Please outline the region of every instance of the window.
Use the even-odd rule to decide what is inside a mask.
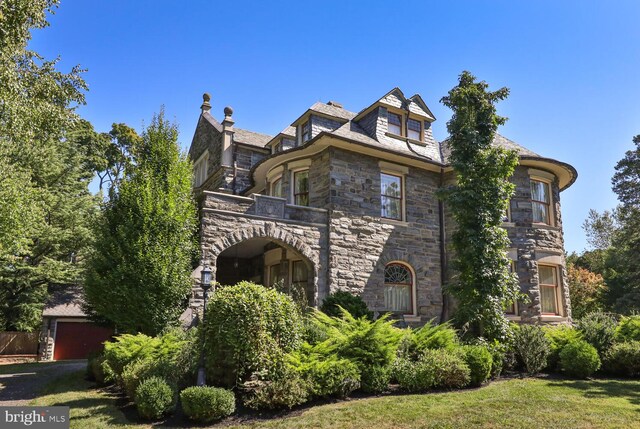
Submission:
[[[513,302],[511,304],[506,306],[505,308],[505,312],[507,315],[511,315],[513,316],[517,315],[517,309],[516,304],[517,303]],[[516,261],[511,260],[510,265],[510,271],[511,273],[515,273],[517,272],[516,267]]]
[[[557,300],[558,282],[557,268],[553,266],[538,265],[541,311],[543,315],[558,315],[558,304]]]
[[[299,260],[297,261],[293,261],[292,268],[292,283],[294,287],[298,290],[302,290],[306,291],[308,279],[307,265],[303,261]]]
[[[381,217],[389,219],[402,220],[402,177],[383,173],[381,173]]]
[[[413,276],[411,271],[406,265],[399,263],[392,263],[385,266],[384,277],[384,291],[385,309],[389,311],[398,312],[405,314],[413,314]]]
[[[398,135],[402,135],[402,116],[394,113],[389,112],[387,113],[388,119],[388,132],[394,134]]]
[[[278,178],[274,180],[271,184],[271,196],[283,198],[282,187],[282,179],[283,178],[279,177]]]
[[[531,179],[531,198],[533,214],[533,222],[540,223],[550,224],[550,200],[549,183],[533,179]]]
[[[284,281],[284,276],[282,272],[282,267],[281,263],[280,263],[269,266],[269,284],[272,288],[279,284],[281,285]]]
[[[407,122],[408,133],[407,137],[411,139],[422,141],[422,124],[420,121],[412,119],[408,119]]]
[[[309,191],[308,170],[298,171],[293,173],[294,183],[294,204],[302,206],[309,206]]]
[[[208,163],[209,157],[208,152],[205,152],[198,160],[194,165],[194,183],[196,187],[201,186],[206,180],[208,176]]]
[[[311,136],[309,123],[308,121],[304,123],[301,128],[302,130],[301,134],[302,138],[302,143],[303,143],[309,140]]]
[[[272,153],[278,153],[282,151],[282,141],[279,141],[277,144],[273,145],[273,148]]]

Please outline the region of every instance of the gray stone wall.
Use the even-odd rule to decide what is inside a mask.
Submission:
[[[384,311],[384,269],[387,263],[394,261],[404,262],[412,267],[416,275],[417,312],[422,322],[440,316],[442,302],[438,208],[435,192],[439,183],[439,174],[411,168],[405,177],[406,195],[406,222],[381,220],[380,181],[379,159],[332,148],[330,160],[331,164],[329,262],[329,287],[330,291],[345,290],[361,295],[373,310]]]

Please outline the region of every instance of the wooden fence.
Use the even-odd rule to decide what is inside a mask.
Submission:
[[[36,355],[38,352],[38,332],[0,332],[0,355]]]

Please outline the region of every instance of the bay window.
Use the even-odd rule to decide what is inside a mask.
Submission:
[[[551,223],[551,216],[550,209],[551,205],[550,188],[549,183],[539,180],[533,179],[530,180],[531,186],[531,199],[533,215],[532,219],[534,223],[542,223],[550,225]]]

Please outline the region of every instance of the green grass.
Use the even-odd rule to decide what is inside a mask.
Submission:
[[[525,378],[497,381],[479,389],[419,395],[404,395],[352,400],[307,408],[277,419],[249,420],[245,422],[235,419],[225,421],[223,426],[238,428],[258,427],[273,428],[375,428],[379,429],[414,428],[561,428],[640,428],[640,381],[632,380],[599,379],[588,381]],[[139,423],[131,407],[118,408],[115,396],[106,390],[95,389],[92,383],[85,381],[83,373],[77,373],[52,381],[43,395],[32,403],[36,405],[67,405],[71,407],[71,428],[150,428],[149,424]]]

